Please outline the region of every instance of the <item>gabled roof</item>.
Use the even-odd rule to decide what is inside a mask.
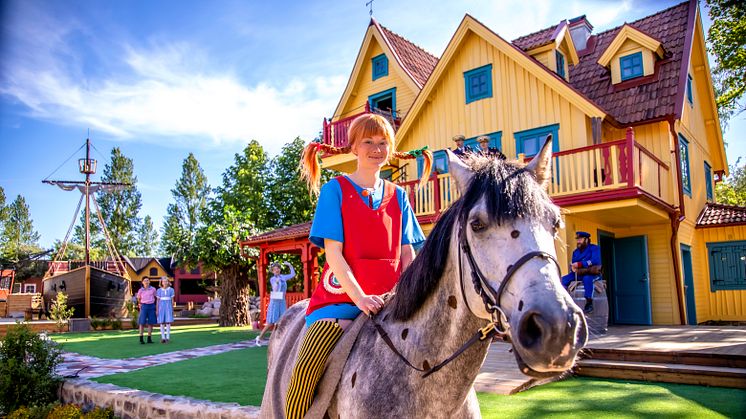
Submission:
[[[438,62],[438,58],[401,36],[381,25],[379,25],[382,33],[389,44],[395,56],[400,63],[413,78],[420,88],[424,85]],[[376,22],[373,18],[371,24]]]
[[[287,227],[281,228],[247,238],[246,240],[241,242],[241,246],[247,246],[256,247],[263,243],[267,243],[289,239],[299,238],[303,237],[308,238],[310,231],[312,222],[310,221],[304,223],[293,225]]]
[[[698,217],[696,224],[696,228],[720,227],[746,224],[746,207],[734,205],[728,205],[712,203],[707,203]]]
[[[137,273],[139,274],[151,261],[155,261],[169,276],[173,276],[172,262],[171,258],[140,257],[129,257],[123,256],[124,261]],[[111,257],[107,257],[106,260],[107,261],[111,260]]]
[[[570,68],[570,82],[588,97],[611,114],[619,124],[632,124],[646,120],[663,118],[676,115],[677,100],[683,100],[683,94],[679,97],[680,85],[680,74],[687,71],[688,55],[687,32],[693,32],[694,9],[690,11],[690,4],[685,2],[629,24],[660,41],[666,53],[665,58],[656,64],[655,74],[644,83],[636,84],[623,88],[621,84],[617,86],[612,85],[609,70],[598,64],[598,60],[621,30],[622,26],[595,35],[595,50],[581,58],[579,64]]]
[[[632,25],[625,23],[617,33],[599,59],[598,64],[604,67],[608,66],[611,60],[626,40],[629,39],[657,54],[659,58],[664,58],[664,51],[662,47],[661,42],[657,39],[636,28]]]
[[[528,51],[551,43],[555,40],[561,26],[567,25],[567,22],[564,20],[557,24],[549,27],[513,40],[512,43],[519,48],[525,51]]]

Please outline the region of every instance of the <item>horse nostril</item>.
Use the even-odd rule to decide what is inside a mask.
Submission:
[[[541,344],[544,330],[540,316],[534,312],[524,315],[519,325],[518,339],[524,348],[531,349]]]

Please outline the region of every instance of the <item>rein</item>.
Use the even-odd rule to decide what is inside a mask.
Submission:
[[[423,373],[422,378],[425,378],[439,370],[458,357],[473,344],[498,336],[506,342],[510,342],[508,319],[501,307],[500,300],[512,277],[524,264],[535,258],[550,260],[556,265],[558,272],[561,272],[559,264],[554,256],[544,251],[533,251],[524,255],[509,267],[497,291],[491,286],[482,273],[471,251],[462,222],[459,228],[459,277],[463,300],[470,311],[474,313],[469,306],[465,291],[462,264],[462,253],[465,255],[470,266],[472,283],[475,291],[482,299],[485,309],[489,313],[491,320],[487,325],[481,328],[457,350],[450,356],[433,367],[425,369],[415,366],[403,355],[397,349],[387,333],[379,323],[375,321],[375,316],[370,316],[371,321],[383,340],[391,350],[395,354],[409,367]]]

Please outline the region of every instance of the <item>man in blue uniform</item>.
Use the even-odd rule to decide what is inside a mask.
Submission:
[[[576,231],[577,248],[573,251],[572,258],[571,273],[562,277],[561,282],[566,289],[572,281],[577,280],[582,281],[584,286],[584,295],[586,302],[584,309],[584,314],[590,314],[593,310],[593,299],[594,281],[601,279],[601,256],[599,246],[590,243],[590,234],[583,231]]]
[[[462,158],[466,156],[466,154],[472,152],[471,147],[464,145],[465,139],[465,135],[457,135],[452,138],[455,143],[456,147],[453,151],[453,153]]]

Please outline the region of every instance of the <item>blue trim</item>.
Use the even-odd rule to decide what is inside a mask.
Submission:
[[[696,314],[695,287],[694,289],[692,258],[691,246],[682,243],[680,246],[682,266],[682,270],[684,278],[685,290],[685,303],[687,319],[687,324],[692,325],[697,325]]]
[[[620,58],[620,68],[621,80],[623,81],[641,76],[644,74],[642,56],[642,52],[637,52]]]
[[[706,243],[708,252],[710,288],[712,293],[719,290],[746,290],[746,279],[743,275],[743,262],[741,258],[746,256],[746,241],[731,241],[727,242],[722,242]]]
[[[372,63],[372,81],[377,79],[389,75],[388,64],[388,60],[385,54],[381,54],[371,59]]]
[[[498,148],[502,153],[502,141],[501,143],[502,135],[502,131],[497,132],[486,134],[481,134],[477,136],[466,139],[464,143],[465,146],[469,146],[474,152],[479,151],[479,143],[477,142],[477,138],[482,135],[490,136],[489,147]]]
[[[492,85],[492,63],[478,68],[464,72],[465,92],[466,104],[482,99],[491,97],[493,96]]]
[[[381,109],[377,105],[379,101],[387,99],[390,97],[392,101],[392,109],[391,107],[392,116],[396,118],[396,87],[368,96],[368,100],[371,110],[375,108]]]
[[[559,151],[559,140],[558,131],[561,124],[558,123],[550,125],[531,129],[513,133],[516,144],[516,154],[520,154],[523,153],[526,157],[530,157],[539,152],[547,135],[552,134],[553,138],[552,149],[553,153]]]
[[[712,201],[714,197],[713,193],[712,174],[711,166],[705,161],[704,164],[704,169],[706,188],[706,196],[707,200]]]
[[[565,78],[565,58],[563,54],[558,50],[555,50],[556,57],[557,73],[560,77]]]
[[[692,87],[693,89],[692,82],[693,80],[691,75],[687,74],[687,99],[690,105],[693,106],[693,94]]]
[[[433,152],[433,164],[432,171],[434,174],[437,170],[437,174],[444,174],[449,172],[448,157],[445,150],[438,150]],[[418,156],[416,160],[417,162],[417,177],[419,180],[422,176],[423,172],[424,161],[422,156]]]
[[[683,192],[691,198],[692,197],[691,188],[691,173],[689,161],[689,151],[688,153],[689,142],[679,133],[679,142],[681,165],[681,185]]]

